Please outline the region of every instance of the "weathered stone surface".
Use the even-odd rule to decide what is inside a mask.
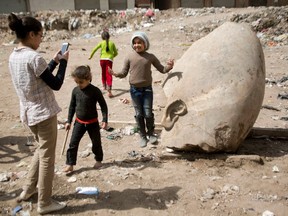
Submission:
[[[265,64],[263,51],[259,40],[251,29],[247,24],[239,24],[227,22],[216,29],[205,37],[195,42],[176,63],[173,70],[164,86],[164,91],[168,99],[161,123],[165,129],[162,133],[162,144],[170,147],[179,148],[185,150],[199,150],[207,152],[212,152],[221,151],[232,152],[236,151],[249,132],[256,120],[262,104],[265,88]]]

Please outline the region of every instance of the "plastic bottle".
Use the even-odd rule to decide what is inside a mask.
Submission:
[[[77,187],[76,190],[77,193],[80,194],[92,195],[96,195],[98,198],[99,194],[99,189],[96,187]]]

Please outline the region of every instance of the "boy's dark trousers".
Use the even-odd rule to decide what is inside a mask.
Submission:
[[[75,121],[71,138],[68,150],[67,149],[66,164],[69,165],[76,165],[78,148],[81,140],[86,131],[88,131],[89,136],[92,142],[92,152],[93,152],[95,156],[95,160],[101,162],[103,159],[103,153],[101,141],[100,128],[99,123],[97,122],[89,124],[83,124],[76,121]]]

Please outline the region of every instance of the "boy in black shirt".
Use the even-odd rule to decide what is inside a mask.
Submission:
[[[73,166],[76,165],[77,154],[80,141],[87,130],[89,135],[92,142],[92,152],[94,153],[96,162],[94,166],[95,169],[100,168],[102,164],[101,163],[103,159],[103,152],[101,142],[100,128],[98,120],[98,116],[96,104],[99,103],[101,109],[103,120],[102,118],[101,128],[106,129],[108,120],[108,110],[106,102],[104,98],[100,89],[95,86],[91,84],[92,75],[89,66],[78,66],[75,70],[71,75],[74,79],[78,86],[73,89],[69,110],[68,119],[64,129],[68,130],[70,129],[72,120],[75,113],[76,113],[76,117],[73,129],[72,135],[66,157],[66,162],[67,166],[64,171],[67,172],[73,172]]]

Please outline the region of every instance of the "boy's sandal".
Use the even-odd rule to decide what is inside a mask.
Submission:
[[[67,166],[63,171],[66,173],[70,173],[73,172],[73,166]]]

